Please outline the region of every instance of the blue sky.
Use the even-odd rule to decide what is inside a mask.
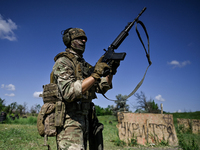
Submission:
[[[148,7],[140,18],[146,26],[150,39],[150,52],[152,64],[148,71],[144,82],[137,92],[143,91],[148,99],[153,99],[160,105],[162,102],[164,110],[169,112],[200,111],[200,53],[199,49],[200,45],[200,17],[200,1],[196,0],[122,0],[81,1],[79,0],[74,1],[58,0],[20,0],[16,1],[12,0],[0,0],[0,66],[1,70],[0,87],[0,98],[5,99],[7,105],[13,102],[20,104],[27,103],[29,108],[36,104],[43,104],[43,100],[37,96],[42,90],[42,85],[48,84],[51,71],[54,64],[54,56],[60,52],[66,50],[62,40],[61,31],[71,27],[76,27],[81,28],[85,31],[88,38],[84,55],[85,60],[94,66],[96,62],[108,47],[129,22],[133,20],[144,7]],[[133,90],[142,77],[148,64],[145,53],[133,27],[130,31],[129,35],[115,52],[127,52],[126,59],[122,61],[117,73],[113,79],[113,89],[107,92],[106,96],[113,100],[117,94],[127,95]],[[106,107],[109,105],[115,105],[115,103],[107,100],[102,96],[98,94],[98,99],[94,100],[94,103],[102,107]],[[127,103],[132,107],[137,104],[135,96],[129,98]],[[146,45],[146,38],[142,29],[138,28]]]

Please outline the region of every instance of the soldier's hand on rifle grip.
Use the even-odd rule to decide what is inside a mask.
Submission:
[[[111,69],[110,73],[111,71],[111,75],[115,75],[117,71],[117,67],[118,68],[120,64],[120,60],[112,60],[110,64]]]
[[[98,80],[103,76],[104,76],[106,71],[109,69],[110,70],[110,66],[104,62],[102,62],[102,60],[104,56],[102,56],[98,61],[95,66],[93,73],[90,75],[94,78],[96,79],[94,80]],[[107,75],[110,74],[110,71],[109,72]]]

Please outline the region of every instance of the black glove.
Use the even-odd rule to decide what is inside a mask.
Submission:
[[[110,67],[111,65],[111,74],[114,75],[115,75],[117,71],[117,67],[118,68],[120,64],[120,60],[112,60],[111,63]]]

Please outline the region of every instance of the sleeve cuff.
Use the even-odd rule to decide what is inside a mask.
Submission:
[[[78,98],[82,97],[82,80],[78,80],[74,82],[74,89],[75,97]]]

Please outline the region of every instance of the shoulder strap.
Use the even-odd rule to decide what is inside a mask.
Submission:
[[[66,57],[70,59],[73,63],[72,63],[75,68],[76,61],[76,57],[74,56],[75,55],[69,52],[62,52],[58,54],[54,57],[54,61],[55,61],[61,57]],[[50,83],[54,83],[53,70],[50,75]]]
[[[73,54],[69,52],[62,52],[58,54],[57,54],[54,59],[55,62],[58,58],[66,56],[64,57],[66,57],[73,61],[74,57],[75,58],[74,54]]]

